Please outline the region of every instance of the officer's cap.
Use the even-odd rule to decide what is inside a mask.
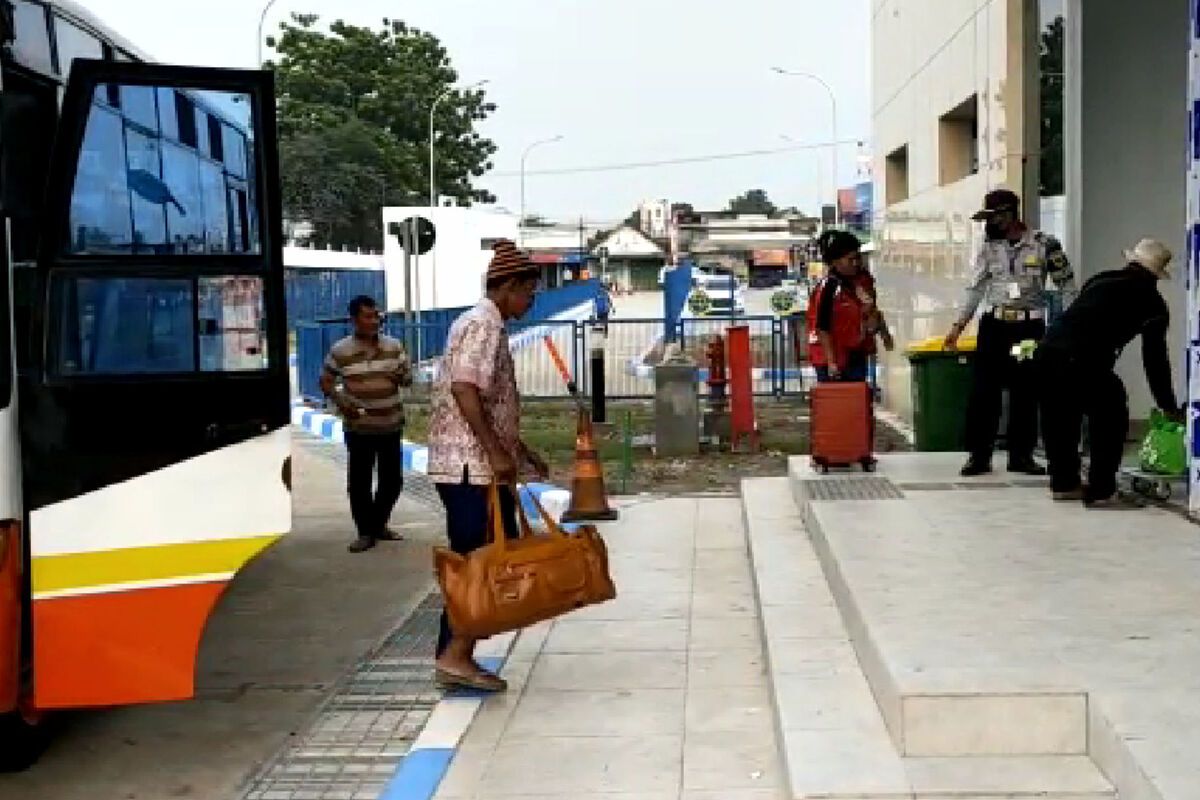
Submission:
[[[984,208],[971,217],[976,221],[986,221],[996,214],[1007,211],[1018,213],[1020,209],[1020,198],[1015,192],[1005,189],[997,189],[986,194],[984,201]]]

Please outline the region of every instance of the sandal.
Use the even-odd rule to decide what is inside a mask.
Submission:
[[[499,693],[507,690],[507,682],[493,674],[482,670],[472,675],[462,675],[439,668],[435,668],[435,683],[444,690],[466,689],[491,693]]]

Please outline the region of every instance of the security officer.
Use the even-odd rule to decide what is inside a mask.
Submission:
[[[1032,458],[1037,441],[1038,404],[1033,365],[1028,361],[1020,361],[1011,354],[1014,346],[1026,340],[1040,341],[1045,333],[1047,317],[1047,280],[1060,289],[1072,283],[1072,270],[1059,241],[1050,236],[1028,228],[1020,218],[1020,197],[1010,190],[995,190],[986,195],[983,209],[972,218],[985,223],[986,238],[976,258],[963,312],[945,339],[946,349],[954,349],[961,335],[982,305],[972,391],[968,404],[966,440],[969,458],[962,470],[964,478],[990,473],[1006,384],[1009,389],[1008,471],[1043,476],[1047,471]]]

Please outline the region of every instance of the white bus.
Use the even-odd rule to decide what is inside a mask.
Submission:
[[[290,529],[289,393],[274,89],[269,73],[155,65],[72,3],[0,0],[0,256],[5,263],[0,288],[0,761],[9,767],[25,765],[36,752],[37,722],[47,711],[182,699],[192,695],[195,657],[208,616],[224,588],[243,565]]]

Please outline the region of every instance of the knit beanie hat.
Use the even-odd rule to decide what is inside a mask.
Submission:
[[[502,239],[493,244],[493,255],[486,274],[486,280],[490,282],[495,279],[504,279],[536,274],[537,270],[524,252],[517,248],[511,240]]]

